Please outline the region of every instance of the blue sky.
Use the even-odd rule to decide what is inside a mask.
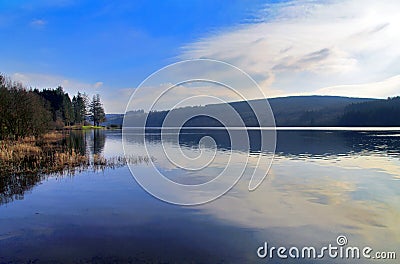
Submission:
[[[78,1],[1,1],[0,38],[9,40],[1,43],[1,70],[11,73],[16,72],[32,72],[66,76],[88,82],[101,81],[110,85],[120,86],[137,84],[152,72],[169,63],[176,61],[181,46],[202,36],[207,32],[223,27],[228,27],[247,20],[260,4],[252,1],[252,6],[240,1],[221,2],[217,1]]]
[[[246,1],[77,1],[70,0],[56,1],[0,1],[0,71],[27,85],[42,88],[61,85],[72,94],[79,90],[90,94],[101,93],[107,112],[123,112],[129,95],[148,75],[166,65],[185,59],[208,58],[226,61],[243,69],[255,78],[268,96],[278,96],[304,94],[332,94],[355,96],[385,97],[400,94],[400,53],[398,49],[400,38],[397,33],[400,23],[398,16],[400,9],[396,1],[363,1],[361,7],[359,1],[298,1],[294,2]]]

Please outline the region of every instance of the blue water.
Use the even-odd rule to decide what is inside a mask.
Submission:
[[[70,175],[45,177],[17,195],[7,197],[0,206],[0,263],[72,263],[247,263],[251,262],[274,263],[279,259],[259,259],[255,251],[266,241],[273,246],[320,246],[330,243],[335,244],[338,235],[346,235],[350,246],[368,246],[380,251],[397,251],[400,243],[400,135],[394,131],[279,131],[277,139],[276,155],[267,177],[256,191],[249,192],[247,188],[249,177],[245,174],[235,187],[222,197],[212,202],[192,207],[172,205],[155,198],[142,189],[133,178],[127,166],[101,171],[84,171]],[[204,170],[195,172],[171,167],[165,159],[159,135],[155,134],[146,139],[157,168],[166,173],[168,178],[183,183],[199,183],[208,181],[221,171],[228,157],[235,159],[236,165],[250,156],[249,167],[254,167],[253,156],[261,151],[254,143],[251,150],[232,149],[223,137],[218,137],[215,162]],[[100,142],[95,147],[91,136],[86,137],[89,149],[110,157],[123,154],[120,131],[104,131]],[[164,144],[166,148],[181,148],[189,155],[197,155],[200,133],[189,133],[180,138],[179,145],[172,141]],[[134,148],[138,155],[147,155],[139,136],[133,134],[129,147]],[[145,162],[133,165],[133,172],[145,174],[153,167]],[[326,259],[324,262],[345,263],[350,261]],[[292,262],[315,262],[303,258]],[[365,263],[365,258],[352,262]],[[397,263],[395,259],[384,263]],[[291,263],[288,259],[281,263]]]

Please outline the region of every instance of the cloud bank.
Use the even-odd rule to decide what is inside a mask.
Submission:
[[[62,76],[45,74],[29,73],[16,72],[11,75],[11,78],[16,81],[20,82],[29,87],[42,89],[45,88],[55,88],[61,86],[68,92],[74,94],[78,92],[78,91],[83,92],[92,93],[100,89],[104,82],[87,83]]]
[[[400,3],[396,1],[357,1],[352,0],[334,2],[298,1],[280,4],[270,4],[258,13],[252,22],[208,35],[184,46],[181,58],[185,59],[202,58],[212,58],[234,64],[254,77],[268,97],[283,95],[306,94],[322,94],[367,97],[384,97],[398,95],[400,90],[398,74],[400,74],[400,35],[397,31],[400,27]]]

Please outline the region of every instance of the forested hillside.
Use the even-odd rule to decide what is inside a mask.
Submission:
[[[346,107],[343,115],[340,121],[340,125],[347,126],[400,126],[400,97],[393,97],[386,100],[382,100],[352,104]]]
[[[400,125],[396,116],[399,116],[400,99],[396,98],[392,98],[387,100],[366,98],[354,98],[334,96],[292,96],[290,97],[272,98],[268,100],[274,115],[277,126],[315,126],[395,126]],[[147,126],[156,127],[161,126],[165,117],[170,111],[153,111],[148,114],[141,110],[128,112],[125,117],[125,125],[134,126],[142,124],[144,119],[147,118]],[[248,103],[244,102],[233,102],[229,104],[237,111],[244,121],[247,126],[258,126],[257,120]],[[191,107],[187,107],[173,110],[176,115],[190,114],[196,117],[196,112],[200,113],[207,109],[211,112],[223,109],[219,104],[213,105]],[[185,124],[187,126],[221,126],[221,124],[209,118],[203,116],[194,118]],[[118,117],[114,115],[113,122],[121,125],[123,116]],[[253,105],[261,104],[265,104],[265,99],[251,101]]]

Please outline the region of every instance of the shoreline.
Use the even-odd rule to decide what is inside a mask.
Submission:
[[[55,173],[72,173],[76,170],[81,170],[93,168],[102,170],[106,168],[114,168],[124,166],[128,163],[134,164],[143,162],[147,163],[155,159],[151,157],[131,156],[133,157],[118,156],[106,158],[99,153],[91,153],[87,147],[83,135],[76,135],[81,138],[71,138],[70,130],[63,130],[61,131],[54,131],[47,133],[38,138],[32,137],[28,137],[17,140],[0,140],[0,178],[16,175],[48,174]]]

